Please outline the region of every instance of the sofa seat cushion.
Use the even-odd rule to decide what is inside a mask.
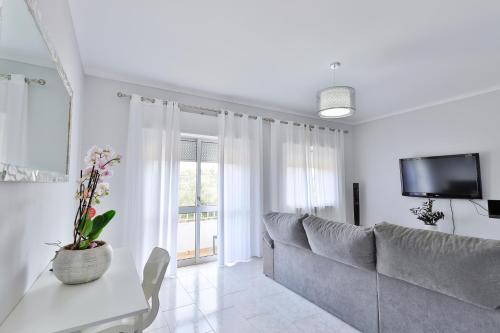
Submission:
[[[492,309],[500,309],[500,241],[453,235],[434,231],[420,230],[384,223],[375,225],[375,233],[377,252],[377,271],[386,276],[398,279],[480,306]]]
[[[315,216],[310,216],[303,220],[303,225],[311,248],[314,253],[345,264],[359,268],[371,270],[375,270],[375,244],[373,228],[366,228],[338,222],[328,221]]]
[[[307,215],[303,215],[287,213],[270,212],[264,216],[264,223],[269,234],[273,240],[282,242],[282,243],[308,249],[310,249],[302,223],[302,221]]]

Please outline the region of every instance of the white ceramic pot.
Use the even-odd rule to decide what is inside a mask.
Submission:
[[[425,223],[423,229],[426,230],[435,231],[439,231],[439,227],[436,225],[427,225]]]
[[[100,278],[107,270],[111,263],[113,250],[109,244],[102,242],[102,245],[91,249],[79,250],[70,250],[63,248],[57,252],[52,264],[53,272],[58,279],[65,284],[77,284],[86,283]]]

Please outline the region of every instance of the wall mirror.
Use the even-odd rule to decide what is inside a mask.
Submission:
[[[10,0],[0,0],[0,181],[45,182],[67,181],[68,177],[69,146],[72,92],[58,58],[43,27],[34,1]]]

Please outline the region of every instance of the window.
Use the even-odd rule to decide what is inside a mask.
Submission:
[[[310,146],[307,148],[303,144],[285,143],[283,151],[283,162],[286,167],[286,174],[284,187],[286,198],[286,205],[292,209],[298,209],[311,212],[317,208],[332,207],[336,205],[337,201],[337,187],[336,152],[334,148],[322,146]]]

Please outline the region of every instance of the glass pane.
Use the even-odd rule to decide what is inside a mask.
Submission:
[[[179,207],[192,206],[196,206],[196,162],[180,161],[179,180]]]
[[[180,151],[180,160],[183,161],[196,161],[197,157],[197,141],[195,140],[183,139],[181,140]]]
[[[218,228],[217,223],[217,211],[211,212],[204,212],[200,213],[200,256],[203,257],[215,255],[217,254],[217,247],[216,249],[217,241]]]
[[[184,214],[179,214],[178,228],[177,235],[177,260],[189,259],[195,257],[195,213],[188,213]]]
[[[217,205],[218,193],[217,183],[218,169],[218,164],[211,162],[201,162],[201,187],[200,192],[201,205]]]
[[[204,162],[217,162],[218,160],[218,144],[213,142],[202,142],[201,144],[202,148],[201,155],[201,161]]]

